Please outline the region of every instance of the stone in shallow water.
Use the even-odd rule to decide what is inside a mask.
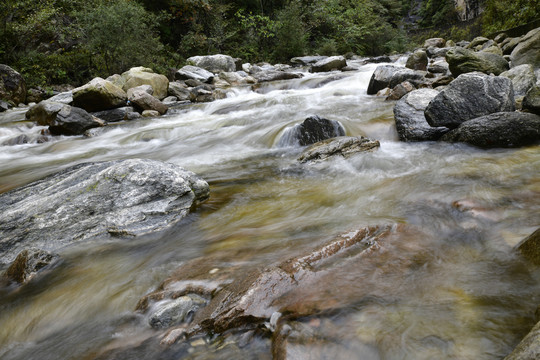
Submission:
[[[30,280],[40,271],[46,267],[58,261],[59,260],[59,256],[50,252],[35,248],[30,248],[32,249],[23,250],[17,257],[5,272],[5,277],[9,280],[22,284]]]
[[[206,182],[195,174],[176,165],[145,159],[131,159],[127,160],[80,164],[25,186],[0,195],[0,262],[11,262],[19,252],[28,247],[35,246],[50,251],[55,251],[64,246],[96,237],[138,235],[160,230],[177,223],[188,214],[191,208],[196,202],[204,200],[209,196],[209,188]]]
[[[535,232],[526,238],[521,241],[515,248],[529,261],[534,264],[540,266],[540,227]]]
[[[320,141],[339,136],[345,136],[345,130],[341,124],[338,121],[325,119],[318,116],[311,116],[302,122],[286,130],[279,141],[279,146],[306,146]]]
[[[324,160],[333,156],[338,156],[347,157],[360,152],[372,151],[380,147],[379,141],[375,141],[361,136],[357,137],[338,137],[322,141],[314,144],[303,153],[297,160],[303,163],[310,161]]]

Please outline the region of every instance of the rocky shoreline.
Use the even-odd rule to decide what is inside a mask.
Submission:
[[[347,278],[346,274],[376,268],[385,260],[385,247],[397,247],[406,255],[397,268],[385,268],[390,277],[415,266],[416,259],[428,256],[407,238],[422,237],[425,230],[411,226],[381,224],[338,236],[321,247],[287,258],[264,269],[221,266],[226,260],[203,257],[186,264],[140,301],[135,311],[148,319],[148,325],[159,332],[143,346],[174,346],[207,334],[230,336],[234,343],[250,342],[256,334],[271,339],[274,359],[289,359],[291,353],[309,356],[301,344],[319,341],[325,346],[333,341],[312,336],[315,327],[362,297],[363,291],[342,282],[338,290],[332,279]],[[380,65],[373,73],[367,92],[396,102],[394,109],[395,122],[400,141],[408,142],[433,141],[458,142],[482,148],[503,148],[536,145],[540,144],[540,27],[519,38],[510,38],[500,34],[496,39],[478,38],[469,43],[429,39],[409,56],[405,67],[391,64]],[[99,236],[127,238],[161,230],[181,221],[196,205],[209,197],[209,184],[194,173],[174,165],[150,160],[133,159],[121,161],[80,164],[38,181],[0,195],[0,252],[4,265],[11,264],[5,274],[6,284],[25,284],[37,273],[59,262],[57,252],[70,244]],[[86,85],[33,104],[26,113],[26,120],[48,127],[42,142],[51,136],[92,135],[90,130],[115,122],[165,115],[171,109],[219,99],[232,87],[250,87],[256,91],[264,82],[297,79],[308,67],[312,72],[351,71],[344,56],[292,58],[291,65],[243,64],[226,55],[192,57],[189,64],[175,71],[171,79],[141,67],[105,79],[95,78]],[[357,152],[376,151],[380,142],[362,137],[346,137],[344,128],[338,121],[312,116],[283,134],[279,146],[307,147],[297,162],[307,165],[334,156],[346,157]],[[507,359],[534,359],[540,354],[538,324]],[[11,88],[9,102],[24,103],[24,85],[10,86],[20,80],[13,69],[2,64],[0,71],[12,80],[3,80],[2,90]],[[537,231],[515,248],[523,257],[537,266],[540,249]],[[126,349],[117,349],[101,354],[102,358],[113,358]],[[25,143],[28,139],[20,138],[3,146]],[[321,293],[338,293],[340,297],[323,297]],[[0,106],[6,110],[10,105],[5,100]]]

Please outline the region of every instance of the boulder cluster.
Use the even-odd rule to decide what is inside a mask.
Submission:
[[[291,59],[291,65],[279,64],[273,65],[266,63],[254,64],[246,63],[227,55],[218,54],[205,56],[195,56],[187,59],[187,64],[179,69],[172,69],[168,77],[155,73],[151,68],[135,67],[121,74],[115,74],[105,79],[98,77],[78,88],[67,87],[64,91],[49,94],[41,88],[27,90],[23,77],[13,69],[6,65],[0,65],[0,112],[18,105],[30,104],[26,119],[47,127],[51,135],[85,135],[89,129],[106,125],[107,123],[131,120],[143,117],[155,117],[165,114],[170,108],[181,107],[187,104],[209,102],[226,97],[228,87],[250,86],[255,91],[265,82],[302,78],[302,71],[320,72],[356,70],[349,67],[344,56],[305,56]]]
[[[407,58],[406,67],[394,65],[381,65],[375,70],[368,88],[368,94],[387,95],[387,100],[398,100],[394,109],[395,121],[400,141],[434,141],[465,142],[482,148],[526,146],[540,141],[540,37],[540,27],[519,38],[510,38],[502,33],[492,40],[484,37],[479,37],[470,42],[455,43],[438,38],[428,39],[422,48],[415,51]]]

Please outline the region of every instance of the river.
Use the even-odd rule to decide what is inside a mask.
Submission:
[[[211,196],[179,225],[160,233],[126,240],[102,239],[61,249],[63,262],[40,279],[14,291],[0,290],[0,359],[92,359],[104,349],[135,345],[155,333],[141,317],[132,313],[140,298],[156,288],[175,268],[189,260],[203,256],[229,257],[232,264],[236,257],[262,269],[288,255],[320,245],[339,234],[373,224],[406,224],[425,229],[431,236],[416,240],[424,259],[414,271],[377,277],[370,300],[345,309],[320,330],[329,338],[340,339],[329,353],[321,352],[318,358],[351,359],[500,359],[509,353],[535,323],[534,313],[540,301],[539,273],[512,252],[512,246],[540,226],[540,147],[484,150],[461,144],[398,142],[393,120],[393,102],[366,94],[367,85],[376,65],[353,64],[360,70],[341,74],[305,74],[304,78],[268,84],[255,93],[249,88],[231,88],[226,99],[175,109],[162,117],[115,124],[104,128],[92,137],[55,137],[52,141],[0,147],[0,193],[10,190],[77,163],[132,158],[148,158],[174,163],[197,173],[210,183]],[[301,149],[277,146],[283,132],[313,114],[341,122],[350,136],[363,135],[381,141],[380,150],[303,166],[295,161]],[[158,358],[185,359],[271,358],[268,339],[256,340],[232,355],[207,339],[205,344],[163,354]],[[15,110],[0,114],[0,144],[23,133],[36,140],[44,127],[24,122],[24,110]],[[142,352],[116,358],[155,359],[158,355]],[[361,287],[366,274],[350,274]],[[396,246],[395,260],[415,254],[401,254]]]

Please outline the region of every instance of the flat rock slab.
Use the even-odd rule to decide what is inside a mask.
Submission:
[[[330,157],[335,156],[347,157],[360,152],[372,151],[380,147],[379,141],[375,141],[361,136],[357,137],[347,137],[343,136],[321,141],[310,146],[297,160],[303,163],[311,161],[317,161],[324,160]]]
[[[43,250],[54,251],[68,245],[98,236],[135,236],[163,229],[176,223],[188,214],[193,204],[207,198],[209,194],[208,184],[195,174],[175,165],[147,159],[130,159],[128,160],[80,164],[25,186],[0,195],[0,262],[10,263],[20,251],[30,247],[38,247]]]

